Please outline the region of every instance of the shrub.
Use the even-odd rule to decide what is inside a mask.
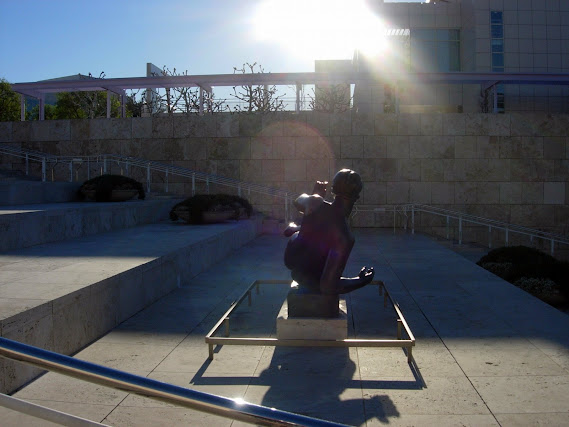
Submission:
[[[538,278],[532,278],[522,277],[514,282],[514,285],[526,291],[535,295],[559,294],[559,287],[555,282],[550,279]]]
[[[170,212],[170,219],[174,221],[178,220],[182,211],[188,212],[188,222],[194,224],[200,224],[204,223],[203,213],[207,211],[216,212],[228,211],[233,212],[232,219],[238,219],[243,212],[248,218],[252,213],[253,209],[250,203],[245,199],[239,196],[224,194],[219,194],[209,195],[199,194],[191,197],[175,205]]]
[[[547,290],[547,287],[541,286],[548,280],[555,283],[564,295],[569,296],[569,263],[560,261],[545,253],[533,248],[523,246],[500,247],[491,251],[480,259],[477,264],[511,283],[516,285],[525,283],[529,290],[532,286],[537,286],[535,280],[531,281],[532,285],[528,285],[530,279],[537,279],[542,280],[540,288]]]
[[[105,174],[95,178],[85,181],[78,190],[78,195],[80,199],[84,199],[86,191],[95,191],[95,200],[98,202],[107,202],[111,201],[111,195],[113,190],[134,190],[138,191],[138,199],[145,199],[145,192],[142,184],[134,179],[120,175]]]

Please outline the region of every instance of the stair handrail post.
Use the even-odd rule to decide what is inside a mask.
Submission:
[[[415,234],[415,212],[414,205],[411,205],[411,214],[412,212],[411,220],[412,230],[412,234]]]
[[[42,157],[42,181],[45,182],[46,180],[46,158],[44,157]]]
[[[29,156],[26,152],[25,159],[25,163],[26,175],[29,175]]]
[[[169,168],[166,168],[165,183],[165,192],[168,193],[169,187],[168,189],[169,181]]]
[[[105,154],[103,157],[103,173],[106,174],[107,172],[107,157]]]
[[[462,243],[462,231],[463,233],[462,224],[462,216],[459,216],[459,235],[458,244],[461,245]]]
[[[69,164],[69,169],[70,175],[69,182],[73,182],[73,161],[70,161]]]
[[[196,191],[195,186],[195,173],[196,172],[192,173],[192,196],[194,196]]]
[[[150,183],[151,177],[150,162],[148,162],[147,165],[147,193],[150,193]]]

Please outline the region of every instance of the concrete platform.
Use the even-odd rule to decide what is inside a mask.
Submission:
[[[281,259],[287,240],[276,235],[259,237],[189,281],[80,351],[75,357],[182,386],[351,425],[480,426],[569,425],[569,317],[479,267],[467,259],[422,235],[392,234],[391,230],[367,230],[356,234],[356,242],[346,273],[356,273],[362,265],[374,265],[377,280],[383,280],[402,310],[417,340],[413,353],[416,363],[410,366],[401,348],[303,348],[225,346],[217,349],[214,360],[209,362],[204,336],[237,296],[256,278],[290,279]],[[241,426],[236,422],[49,373],[16,393],[19,398],[115,426],[213,426]],[[365,287],[347,296],[350,337],[393,336],[392,313],[377,307],[376,290]],[[275,333],[274,326],[261,321],[269,314],[278,312],[289,286],[281,290],[270,286],[253,295],[253,305],[231,321],[236,329],[251,336],[262,333]],[[11,426],[47,424],[0,408],[3,425]]]
[[[133,199],[129,201],[112,203],[78,202],[39,204],[35,204],[0,207],[0,228],[1,232],[0,247],[0,252],[8,251],[100,233],[127,228],[139,225],[154,223],[168,218],[169,211],[180,200],[174,199],[142,200]]]
[[[65,354],[74,353],[133,315],[212,266],[256,236],[260,227],[259,221],[248,220],[205,226],[194,226],[170,221],[32,247],[0,254],[0,333],[4,337]],[[10,392],[37,376],[39,370],[2,359],[0,363],[0,390]]]

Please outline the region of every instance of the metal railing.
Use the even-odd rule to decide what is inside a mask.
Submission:
[[[10,147],[0,147],[0,154],[2,154],[24,159],[25,173],[29,175],[31,162],[41,163],[41,171],[42,181],[47,181],[48,169],[51,169],[51,181],[55,179],[54,170],[58,165],[68,169],[69,177],[69,183],[78,180],[78,169],[86,165],[87,179],[91,179],[91,169],[95,167],[99,175],[111,173],[113,167],[117,167],[121,174],[129,176],[133,168],[137,168],[145,174],[146,182],[146,192],[151,193],[152,174],[158,172],[162,173],[164,177],[164,191],[169,192],[169,182],[172,177],[183,177],[191,180],[192,190],[192,195],[196,195],[196,182],[205,183],[206,193],[209,193],[211,183],[236,189],[238,196],[254,193],[272,196],[284,200],[285,208],[285,222],[289,217],[289,204],[298,194],[272,187],[206,173],[174,165],[132,157],[113,154],[104,154],[89,156],[57,156],[39,152]]]
[[[232,399],[177,386],[84,361],[0,337],[0,356],[4,357],[86,381],[175,404],[208,413],[236,420],[267,426],[341,426],[342,424],[335,423],[245,402],[240,399]],[[81,425],[73,424],[71,419],[70,425]]]
[[[509,223],[476,216],[464,213],[421,204],[408,204],[401,205],[396,208],[406,219],[403,224],[403,228],[407,229],[407,222],[410,214],[411,226],[411,232],[414,233],[416,228],[415,217],[417,213],[425,213],[446,218],[445,224],[446,228],[446,240],[450,239],[451,220],[457,221],[458,231],[458,243],[462,245],[463,235],[464,224],[473,224],[486,227],[488,228],[488,247],[492,249],[492,230],[500,230],[504,232],[505,247],[509,245],[511,235],[516,234],[528,236],[532,245],[535,240],[541,240],[549,243],[550,252],[553,257],[555,250],[555,244],[569,245],[569,238],[564,236]]]
[[[54,179],[54,168],[59,164],[69,169],[69,181],[73,183],[74,175],[81,166],[86,165],[88,180],[90,177],[92,165],[96,165],[99,174],[111,173],[113,166],[118,167],[121,173],[129,176],[132,168],[138,168],[145,173],[146,181],[146,191],[150,194],[152,179],[152,173],[161,172],[164,176],[164,190],[168,193],[169,185],[169,179],[174,176],[187,178],[191,180],[193,196],[196,192],[196,182],[204,182],[208,194],[211,183],[236,189],[238,195],[256,193],[276,197],[284,200],[285,223],[290,219],[290,204],[300,193],[291,193],[281,189],[243,181],[197,171],[188,168],[132,157],[113,154],[106,154],[91,156],[57,156],[39,152],[10,147],[0,147],[0,153],[24,159],[25,163],[25,173],[29,176],[30,162],[41,162],[42,181],[46,181],[48,168],[51,168],[51,178]],[[415,213],[426,213],[446,218],[446,238],[450,239],[450,220],[456,220],[458,224],[458,242],[462,245],[463,224],[468,223],[488,227],[488,247],[492,248],[492,230],[503,230],[505,237],[505,243],[507,247],[510,240],[510,234],[517,234],[529,236],[531,245],[535,239],[549,242],[551,255],[555,253],[555,244],[569,245],[569,238],[564,236],[504,222],[422,204],[405,204],[387,208],[382,207],[371,209],[376,213],[393,212],[393,226],[395,231],[397,216],[407,218],[411,215],[411,232],[415,232]],[[366,212],[370,209],[360,208],[356,205],[352,214],[352,218],[359,212]],[[403,223],[403,228],[407,229],[407,219]]]

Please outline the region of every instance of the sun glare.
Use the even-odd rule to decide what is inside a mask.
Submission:
[[[257,40],[272,43],[276,43],[301,57],[308,59],[351,59],[355,48],[370,55],[379,52],[385,47],[385,28],[380,18],[366,6],[364,0],[347,1],[343,0],[266,0],[259,4],[254,19],[254,35]]]

